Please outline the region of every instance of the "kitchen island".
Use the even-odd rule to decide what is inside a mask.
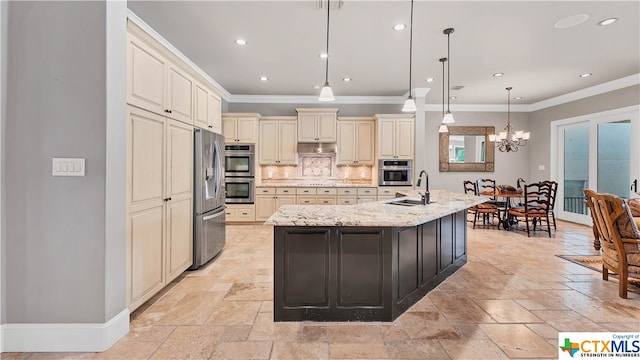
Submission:
[[[427,205],[393,204],[394,200],[346,206],[308,205],[283,205],[264,223],[274,225],[274,321],[392,321],[465,263],[467,258],[466,235],[466,209],[488,200],[488,198],[438,190],[430,192],[432,203]],[[410,189],[402,199],[420,200],[419,192]]]

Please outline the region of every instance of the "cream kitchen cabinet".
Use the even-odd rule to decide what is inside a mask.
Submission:
[[[337,191],[337,203],[340,205],[352,205],[357,203],[357,189],[355,188],[338,188]]]
[[[192,224],[193,208],[192,204],[193,144],[193,128],[180,122],[129,105],[127,116],[127,305],[131,312],[155,294],[192,264]]]
[[[304,187],[296,189],[297,199],[296,201],[298,205],[337,205],[337,188],[330,187],[322,188],[315,188]]]
[[[224,113],[222,116],[222,132],[225,137],[225,143],[237,143],[254,144],[256,141],[256,132],[257,120],[259,119],[260,115],[256,113]]]
[[[258,158],[261,165],[297,165],[297,121],[295,117],[263,117],[259,122]]]
[[[188,72],[168,60],[157,51],[142,40],[129,33],[128,40],[127,69],[128,73],[127,86],[127,103],[145,109],[158,114],[165,114],[171,118],[193,125],[194,79]]]
[[[255,205],[243,204],[226,204],[225,215],[226,222],[255,222]]]
[[[399,191],[405,191],[410,190],[413,188],[411,186],[397,187],[393,187],[385,186],[383,187],[378,187],[377,192],[377,198],[379,201],[382,200],[388,200],[393,199],[397,197],[396,194]]]
[[[297,108],[298,116],[298,142],[337,142],[336,133],[336,116],[338,109],[336,108]]]
[[[375,129],[375,125],[372,118],[339,118],[337,124],[337,146],[338,150],[337,157],[337,165],[373,165],[375,161],[374,143]]]
[[[360,187],[362,188],[357,188],[357,202],[358,204],[377,201],[377,188]]]
[[[256,214],[255,212],[256,221],[266,221],[281,205],[293,205],[296,203],[295,188],[261,188],[263,187],[256,189],[255,204]]]
[[[212,131],[217,133],[221,133],[221,100],[214,92],[202,84],[197,82],[196,81],[194,89],[194,125],[198,127]]]
[[[377,143],[378,159],[414,159],[414,119],[413,115],[390,115],[386,114],[382,115],[379,114],[374,116],[377,120]]]

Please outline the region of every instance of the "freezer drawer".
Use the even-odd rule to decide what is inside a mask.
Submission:
[[[194,263],[190,269],[197,269],[208,262],[222,250],[226,242],[225,223],[225,208],[221,207],[217,209],[194,217]]]

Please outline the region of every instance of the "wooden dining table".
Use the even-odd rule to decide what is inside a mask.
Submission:
[[[508,211],[511,206],[511,198],[524,198],[524,194],[522,191],[518,192],[503,192],[498,189],[493,190],[495,191],[483,191],[479,192],[479,195],[500,198],[505,198],[505,205],[503,213],[502,221],[503,229],[510,230],[512,225],[517,224],[517,220],[515,221],[509,221],[508,216]],[[537,197],[537,195],[532,194],[528,197]]]

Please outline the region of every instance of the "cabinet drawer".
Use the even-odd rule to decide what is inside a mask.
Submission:
[[[299,195],[316,195],[316,188],[311,188],[306,187],[302,188],[298,188],[296,189],[296,193]]]
[[[237,212],[237,221],[246,221],[251,222],[255,221],[255,209],[253,208],[239,208],[234,210],[238,211]]]
[[[233,208],[226,208],[225,211],[225,217],[226,221],[235,221],[237,217],[237,210],[239,209]]]
[[[358,204],[373,202],[377,201],[377,200],[376,196],[358,196],[357,201]]]
[[[332,196],[318,196],[317,198],[317,202],[315,202],[319,205],[336,205],[336,197]]]
[[[337,188],[317,188],[316,191],[317,191],[317,195],[336,195],[337,193]]]
[[[265,188],[259,187],[261,188],[256,188],[256,195],[275,195],[276,193],[276,188],[268,187],[270,188]]]
[[[357,189],[355,188],[338,188],[337,190],[337,194],[340,196],[348,195],[347,196],[358,194],[357,193]]]
[[[357,194],[360,195],[376,196],[377,194],[377,189],[375,188],[357,188]]]
[[[381,187],[377,189],[377,192],[378,196],[395,196],[396,190],[395,188],[383,188]]]
[[[315,205],[316,203],[316,197],[314,196],[298,196],[297,199],[297,204],[300,205]]]
[[[338,204],[341,205],[353,205],[357,203],[357,198],[354,196],[347,196],[343,197],[338,197]]]
[[[276,188],[276,194],[281,195],[287,195],[287,194],[291,195],[296,194],[296,188],[292,188],[289,187],[285,188]]]

